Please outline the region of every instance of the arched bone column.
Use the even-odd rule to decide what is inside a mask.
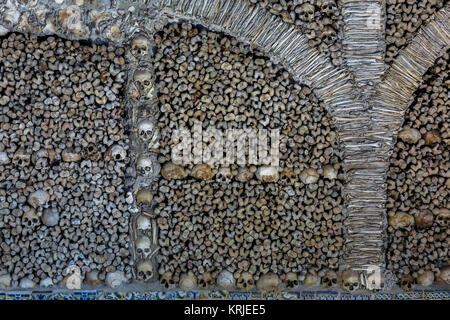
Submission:
[[[372,91],[375,85],[381,81],[381,77],[386,68],[384,63],[385,47],[385,43],[384,38],[386,17],[385,10],[385,0],[344,0],[342,9],[344,22],[342,43],[343,45],[343,54],[348,68],[354,75],[356,85],[364,91]]]

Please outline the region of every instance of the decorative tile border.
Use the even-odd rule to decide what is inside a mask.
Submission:
[[[370,293],[352,294],[333,291],[312,291],[290,292],[281,292],[271,293],[263,292],[213,291],[208,292],[196,291],[174,291],[164,292],[156,291],[134,292],[105,292],[100,290],[84,291],[75,291],[72,293],[57,293],[50,291],[36,291],[24,293],[12,293],[0,292],[0,300],[206,300],[204,299],[213,300],[450,300],[450,290],[419,290],[409,293]]]

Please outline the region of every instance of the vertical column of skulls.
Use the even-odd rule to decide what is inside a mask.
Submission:
[[[154,44],[152,36],[147,31],[140,29],[130,36],[130,45],[127,55],[129,69],[128,74],[127,109],[130,113],[131,141],[130,147],[133,161],[132,179],[130,179],[129,192],[131,218],[130,219],[130,235],[131,247],[134,264],[134,277],[139,280],[147,282],[154,278],[156,268],[154,256],[159,249],[158,245],[157,228],[155,218],[152,213],[152,202],[153,196],[152,187],[160,171],[160,167],[155,152],[159,144],[159,134],[156,123],[158,109],[155,88],[155,81],[152,60]]]

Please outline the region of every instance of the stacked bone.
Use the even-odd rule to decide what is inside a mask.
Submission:
[[[16,34],[11,34],[1,40],[0,57],[0,182],[0,271],[2,287],[11,286],[28,288],[37,285],[47,286],[60,283],[68,266],[73,265],[80,269],[80,276],[90,284],[101,283],[109,274],[131,277],[131,269],[129,265],[128,206],[123,185],[128,160],[127,153],[129,141],[124,133],[123,108],[120,98],[125,75],[122,69],[124,65],[124,49],[111,46],[88,45],[52,37],[42,39]]]
[[[342,21],[341,7],[337,0],[299,0],[295,1],[289,0],[249,0],[251,3],[258,4],[262,7],[267,9],[273,14],[279,16],[287,23],[293,24],[299,28],[309,39],[309,46],[317,49],[327,55],[335,66],[341,65],[343,61],[341,54],[341,43],[338,37],[339,30],[341,29]]]
[[[293,83],[288,73],[271,62],[262,52],[253,51],[235,39],[183,23],[166,26],[155,38],[158,50],[155,55],[155,67],[161,112],[159,116],[161,177],[155,188],[154,214],[158,216],[159,242],[161,249],[157,255],[161,282],[167,287],[179,286],[185,288],[200,286],[205,288],[217,281],[220,288],[235,283],[240,289],[251,289],[255,284],[281,280],[289,286],[298,284],[300,274],[306,273],[305,285],[318,285],[321,277],[324,285],[336,285],[336,272],[343,246],[342,229],[342,200],[340,192],[343,181],[336,135],[329,117],[310,89]],[[190,133],[195,120],[201,121],[204,129],[212,126],[219,130],[246,128],[280,129],[280,170],[264,175],[260,166],[178,165],[171,163],[172,135],[175,129],[186,128]]]
[[[450,211],[449,192],[450,184],[449,163],[449,146],[450,142],[449,129],[448,95],[449,81],[449,51],[444,56],[438,59],[433,67],[424,75],[424,82],[416,92],[414,101],[407,112],[404,125],[398,136],[398,140],[392,157],[387,181],[388,185],[389,244],[387,260],[387,267],[397,275],[403,288],[410,289],[413,282],[422,285],[430,285],[436,280],[442,280],[448,284],[450,270],[448,266],[450,261],[449,242]]]
[[[386,12],[387,16],[386,23],[386,52],[385,61],[390,64],[398,54],[401,49],[405,47],[409,42],[417,33],[421,26],[429,22],[431,16],[437,11],[444,6],[446,0],[386,0]]]

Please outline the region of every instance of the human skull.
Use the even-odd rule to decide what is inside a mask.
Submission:
[[[137,277],[138,279],[146,282],[153,278],[154,274],[153,264],[152,264],[151,260],[146,259],[144,260],[140,260],[137,264],[136,269],[137,267]]]
[[[47,159],[49,152],[49,150],[41,148],[41,149],[33,153],[32,157],[31,155],[31,160],[34,165],[37,166],[41,167],[45,167],[47,163]]]
[[[204,289],[209,289],[210,286],[214,285],[215,281],[211,273],[209,272],[204,272],[199,280],[199,286]]]
[[[232,273],[227,270],[223,270],[218,276],[216,281],[217,285],[220,289],[231,289],[234,287],[235,283],[235,279]]]
[[[189,273],[185,273],[180,276],[180,280],[179,284],[181,289],[186,290],[188,290],[193,289],[197,287],[197,280],[195,276],[192,271],[187,272]]]
[[[208,180],[212,178],[213,174],[211,168],[208,164],[196,164],[191,171],[190,175],[195,178],[201,180]]]
[[[70,266],[66,268],[65,272],[66,276],[63,280],[63,282],[64,286],[71,290],[77,289],[81,289],[81,282],[82,284],[81,275],[81,271],[79,267],[75,265],[70,265]]]
[[[48,208],[44,209],[41,218],[42,222],[47,226],[51,226],[49,227],[55,226],[58,224],[59,220],[59,213],[57,209],[53,207],[54,208]]]
[[[136,223],[138,232],[144,234],[151,230],[152,229],[152,225],[151,221],[149,217],[144,215],[141,215],[137,218]]]
[[[140,97],[149,98],[152,96],[154,88],[153,80],[150,72],[151,71],[139,69],[141,70],[135,70],[133,79],[139,91]]]
[[[118,288],[121,284],[127,280],[123,272],[121,271],[116,271],[114,272],[110,272],[106,275],[105,282],[109,287],[114,288]]]
[[[173,278],[173,273],[169,271],[167,272],[165,272],[161,277],[160,281],[162,286],[163,286],[167,289],[176,287],[175,286],[175,282]]]
[[[358,287],[360,286],[359,279],[359,275],[357,271],[351,270],[347,270],[342,272],[342,286],[345,291],[351,292],[355,291],[360,288]]]
[[[109,150],[110,158],[111,160],[116,161],[123,161],[126,157],[127,153],[124,147],[121,146],[117,144],[115,144],[111,146]]]
[[[416,279],[418,285],[425,286],[431,286],[433,283],[435,278],[434,276],[434,272],[429,270],[418,274],[417,278]]]
[[[165,180],[175,180],[182,179],[186,178],[187,174],[187,173],[181,165],[178,165],[172,162],[169,162],[165,163],[161,171],[161,174]]]
[[[334,271],[331,270],[327,272],[322,279],[322,285],[328,288],[335,286],[337,283],[337,275],[335,271]]]
[[[40,224],[40,218],[36,212],[34,208],[29,208],[29,210],[25,211],[25,212],[22,217],[22,224],[28,227],[35,227]]]
[[[321,36],[321,40],[328,45],[333,43],[336,38],[336,33],[335,29],[330,26],[325,26],[322,31]]]
[[[436,221],[440,226],[448,228],[450,225],[450,210],[446,209],[447,208],[437,209],[437,214]]]
[[[236,176],[236,180],[240,182],[247,182],[251,180],[253,176],[253,172],[247,167],[243,167],[239,168]]]
[[[297,180],[297,175],[295,171],[293,170],[292,170],[287,169],[283,170],[280,176],[280,182],[284,185],[293,185]]]
[[[404,213],[397,213],[390,217],[389,218],[389,225],[390,225],[396,229],[403,228],[407,228],[413,225],[414,225],[415,221],[414,217],[411,215]]]
[[[137,169],[138,173],[144,176],[149,177],[153,175],[155,171],[155,164],[152,158],[148,156],[144,155],[140,155],[137,160]]]
[[[94,286],[98,285],[103,284],[104,280],[103,282],[99,277],[99,271],[97,270],[92,270],[88,272],[87,272],[85,276],[85,283],[89,285]]]
[[[248,272],[244,272],[238,277],[237,282],[237,287],[244,290],[249,290],[253,288],[255,284],[255,281],[252,275]]]
[[[81,276],[81,272],[80,268],[76,265],[69,265],[64,271],[64,275],[77,275]]]
[[[54,285],[53,282],[52,278],[48,277],[46,278],[41,280],[39,284],[39,286],[40,286],[44,288],[49,288],[53,286]]]
[[[303,170],[300,174],[300,178],[303,183],[306,184],[313,184],[317,182],[319,178],[319,175],[316,170],[312,168],[310,168]]]
[[[24,150],[26,149],[20,149],[14,154],[13,159],[14,163],[21,167],[25,167],[29,165],[31,160],[31,155]]]
[[[416,129],[405,126],[402,131],[399,132],[398,137],[400,139],[404,141],[405,142],[413,144],[417,143],[421,138],[421,136],[420,132]]]
[[[136,194],[136,202],[138,206],[140,206],[148,204],[153,200],[153,194],[150,190],[146,189],[140,189]]]
[[[276,167],[267,166],[263,166],[257,169],[256,175],[257,179],[258,179],[264,182],[274,182],[278,181],[279,177],[278,168]]]
[[[139,122],[137,126],[138,134],[139,138],[143,140],[144,141],[152,141],[153,138],[155,134],[156,128],[154,122],[148,119],[144,119]]]
[[[450,266],[445,266],[440,269],[438,279],[439,281],[444,283],[448,285],[450,285]]]
[[[403,291],[408,292],[412,290],[413,289],[414,279],[410,274],[404,274],[400,279],[400,280],[399,284]]]
[[[131,45],[131,52],[136,58],[140,58],[144,56],[149,53],[151,45],[150,40],[146,37],[142,35],[138,35],[132,40]]]
[[[308,287],[312,287],[319,286],[320,284],[320,278],[317,274],[310,272],[308,272],[305,276],[304,280],[303,281],[303,285]]]
[[[298,286],[299,285],[299,281],[298,276],[297,274],[293,272],[288,272],[290,273],[287,273],[284,281],[286,286],[288,289],[292,289]]]
[[[217,182],[220,183],[226,184],[230,183],[232,178],[232,174],[230,168],[228,167],[224,167],[219,169],[215,177]]]
[[[36,208],[44,206],[49,200],[50,198],[49,193],[41,189],[39,189],[30,194],[27,201],[32,207]]]
[[[146,236],[140,236],[136,241],[136,243],[137,253],[141,255],[141,257],[146,258],[152,253],[151,246],[152,244],[150,238]]]
[[[423,209],[421,210],[412,210],[411,214],[414,216],[415,221],[415,225],[420,228],[427,228],[433,226],[434,216],[431,210]]]
[[[101,156],[101,152],[99,151],[97,146],[95,144],[91,143],[83,150],[83,158],[87,160],[96,161],[100,160]]]
[[[375,267],[370,266],[361,276],[362,282],[366,288],[366,289],[371,290],[381,290],[384,286],[384,276],[379,267]]]
[[[329,16],[333,14],[337,8],[334,0],[319,0],[318,3],[321,13],[322,13]]]
[[[299,12],[300,18],[303,22],[309,22],[313,21],[315,14],[315,6],[308,3],[304,3],[300,8]]]
[[[261,276],[256,283],[256,287],[260,290],[265,291],[277,291],[279,287],[281,282],[276,274],[270,273]]]
[[[323,175],[326,179],[333,180],[337,178],[337,174],[338,174],[337,170],[331,165],[325,165],[323,169]]]

